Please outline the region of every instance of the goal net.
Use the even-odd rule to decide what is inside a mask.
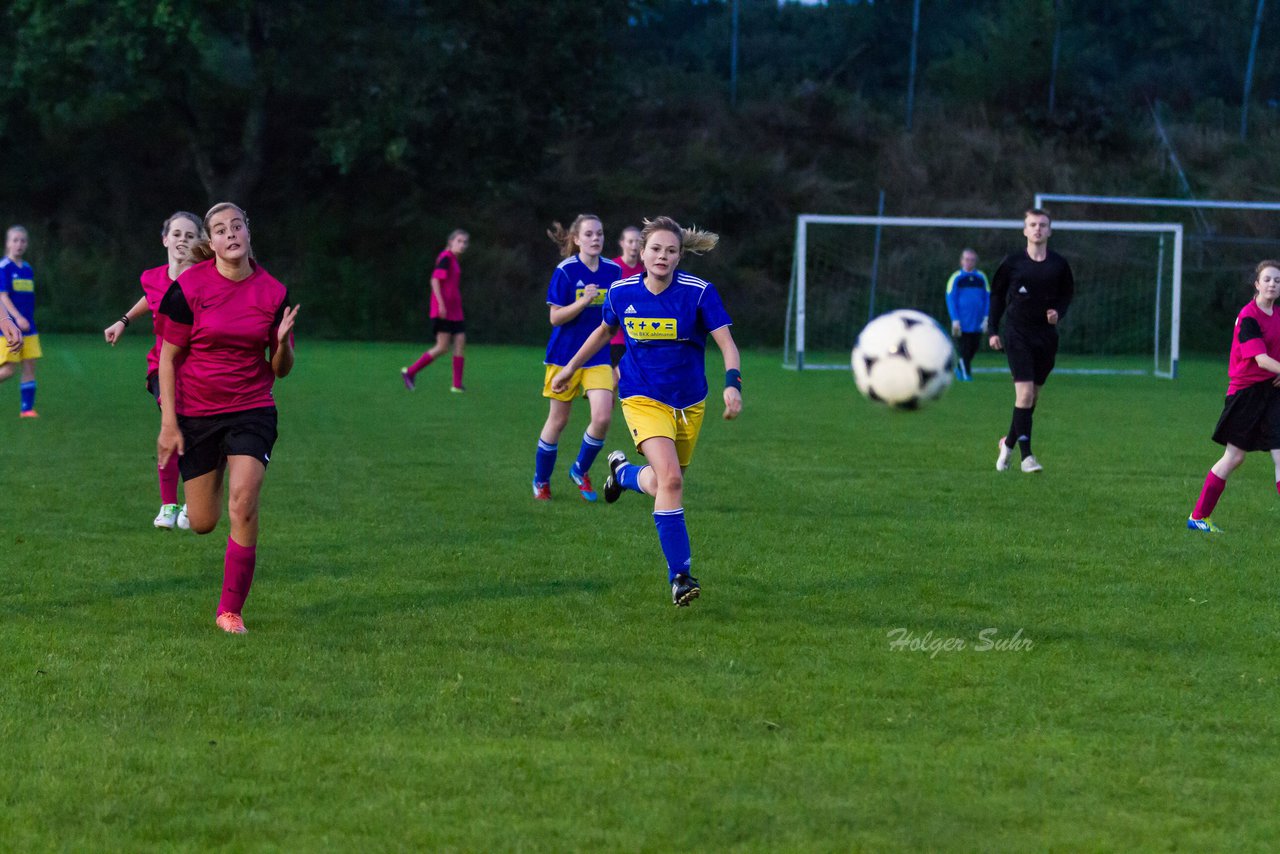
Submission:
[[[859,331],[871,318],[893,309],[912,308],[928,313],[949,329],[945,287],[965,248],[978,252],[980,269],[991,280],[1004,255],[1025,249],[1022,220],[818,215],[798,216],[785,337],[784,365],[799,370],[849,368],[849,356]],[[1068,258],[1075,278],[1075,297],[1061,325],[1061,346],[1056,371],[1176,376],[1179,346],[1183,225],[1176,223],[1157,223],[1054,221],[1051,248]],[[975,371],[1007,371],[1004,356],[992,354],[984,345],[974,362]]]

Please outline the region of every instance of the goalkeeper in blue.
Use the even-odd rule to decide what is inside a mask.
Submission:
[[[742,410],[740,356],[729,329],[731,321],[714,286],[676,267],[686,252],[701,254],[718,244],[717,234],[685,228],[666,216],[644,221],[641,258],[645,271],[612,284],[603,307],[603,322],[552,380],[553,390],[567,389],[575,372],[603,348],[620,327],[626,336],[626,350],[620,365],[619,396],[624,417],[638,451],[645,457],[645,465],[630,464],[621,450],[609,453],[610,474],[604,486],[605,501],[612,504],[628,489],[654,498],[654,518],[660,545],[667,564],[673,604],[685,607],[701,594],[699,582],[692,574],[691,546],[683,508],[683,479],[698,440],[708,392],[705,370],[706,338],[710,335],[721,350],[725,365],[724,418],[732,421]]]
[[[985,275],[977,268],[978,256],[975,250],[967,248],[962,251],[959,269],[950,276],[946,289],[946,303],[951,322],[952,336],[957,339],[959,356],[956,368],[956,378],[961,381],[972,381],[972,361],[980,346],[982,336],[987,329],[990,300],[990,285]]]

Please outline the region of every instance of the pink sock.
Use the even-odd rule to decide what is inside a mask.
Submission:
[[[1192,515],[1196,519],[1204,519],[1210,516],[1225,488],[1227,481],[1217,476],[1211,469],[1206,476],[1202,490]]]
[[[452,361],[453,375],[453,387],[458,388],[462,388],[464,357],[455,356]]]
[[[222,592],[217,611],[218,616],[225,612],[241,613],[253,580],[256,560],[256,546],[244,547],[228,537],[224,568],[224,580]]]
[[[161,500],[162,504],[178,504],[178,494],[179,471],[176,459],[171,459],[166,467],[157,467]]]
[[[434,361],[434,357],[427,351],[408,368],[408,373],[412,378],[417,373],[426,367]]]

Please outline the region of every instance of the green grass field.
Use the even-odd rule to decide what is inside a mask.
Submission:
[[[994,472],[995,438],[1007,427],[1013,391],[1006,377],[986,374],[916,415],[882,411],[858,398],[848,372],[784,372],[775,354],[746,354],[744,416],[727,424],[712,407],[685,490],[701,598],[689,609],[673,609],[647,500],[629,493],[616,505],[581,503],[566,476],[586,419],[581,408],[565,433],[550,505],[534,504],[529,487],[536,434],[545,416],[538,350],[472,346],[465,395],[448,394],[448,364],[431,366],[410,395],[397,378],[417,346],[302,343],[295,374],[277,386],[282,429],[264,491],[257,581],[244,613],[251,634],[233,638],[213,627],[227,522],[209,537],[153,531],[155,407],[142,390],[143,335],[114,350],[91,338],[46,337],[37,421],[19,421],[16,382],[0,385],[0,471],[7,499],[0,523],[0,848],[7,851],[804,850],[1264,850],[1280,839],[1280,751],[1275,540],[1280,511],[1269,459],[1257,454],[1234,476],[1215,517],[1226,535],[1188,533],[1183,524],[1217,448],[1208,438],[1221,407],[1226,359],[1184,364],[1182,379],[1054,376],[1037,411],[1036,448],[1044,475]],[[967,647],[934,653],[892,647],[895,629]],[[1031,648],[978,651],[981,631]],[[606,448],[627,446],[619,413]]]

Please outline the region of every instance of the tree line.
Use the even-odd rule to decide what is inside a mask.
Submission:
[[[556,252],[542,234],[551,221],[591,210],[613,233],[644,216],[663,212],[722,233],[724,248],[696,263],[698,272],[722,284],[745,344],[780,344],[796,213],[870,213],[883,188],[892,214],[963,215],[1016,212],[1038,190],[1174,195],[1182,192],[1150,130],[1150,113],[1161,111],[1187,155],[1195,191],[1208,195],[1268,193],[1275,139],[1276,52],[1265,19],[1254,69],[1249,142],[1234,140],[1256,1],[1225,0],[1210,14],[1187,0],[922,0],[914,127],[903,127],[913,9],[911,2],[836,2],[818,6],[739,0],[737,102],[730,104],[732,0],[579,0],[292,2],[161,0],[12,0],[3,16],[7,44],[0,52],[0,216],[28,225],[42,283],[42,328],[95,330],[132,299],[138,270],[160,263],[159,226],[170,212],[232,198],[248,209],[263,262],[308,305],[308,334],[401,338],[423,336],[427,268],[451,227],[470,229],[474,243],[463,270],[468,310],[477,341],[535,342],[545,336],[542,296]]]

